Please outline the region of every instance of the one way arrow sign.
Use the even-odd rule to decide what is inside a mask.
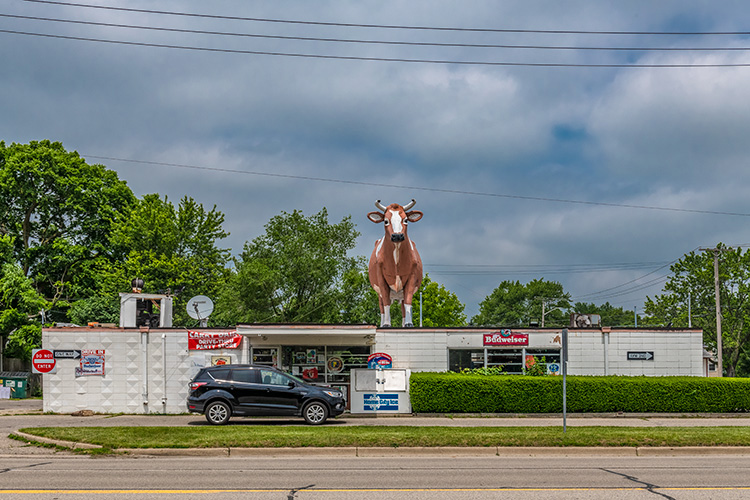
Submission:
[[[81,355],[81,350],[53,350],[53,354],[55,359],[80,359]]]
[[[654,360],[654,351],[643,351],[639,352],[627,351],[627,360]]]

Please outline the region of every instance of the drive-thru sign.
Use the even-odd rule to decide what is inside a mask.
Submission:
[[[52,351],[47,349],[34,349],[32,352],[32,373],[56,373],[56,360]]]

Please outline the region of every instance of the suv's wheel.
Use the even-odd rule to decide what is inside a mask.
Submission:
[[[205,410],[205,417],[208,422],[213,425],[224,425],[229,421],[231,414],[231,409],[229,405],[222,401],[215,401],[208,405]]]
[[[328,416],[328,409],[325,404],[315,401],[306,404],[303,410],[303,417],[308,424],[315,425],[323,424],[326,420]]]

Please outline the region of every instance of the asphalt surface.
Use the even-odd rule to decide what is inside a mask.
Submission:
[[[18,429],[31,427],[126,426],[201,426],[208,425],[203,416],[198,414],[180,415],[117,415],[95,414],[88,416],[79,416],[67,414],[42,414],[42,400],[36,399],[21,400],[0,400],[0,456],[45,455],[70,453],[26,444],[8,437],[9,433],[17,433]],[[491,416],[435,415],[358,416],[344,414],[325,425],[344,426],[362,425],[395,426],[513,427],[563,426],[562,415],[545,415],[541,416],[513,415]],[[750,426],[750,414],[634,414],[588,415],[570,414],[565,421],[568,426],[679,427],[708,426]],[[302,419],[296,418],[233,418],[229,425],[305,425]],[[729,453],[750,455],[750,446],[746,448],[708,448],[703,450],[703,454],[716,454]],[[325,453],[337,450],[342,454],[357,453],[351,449],[319,450],[319,453]],[[196,452],[189,450],[170,450],[170,454],[181,453],[187,455]],[[381,450],[384,455],[393,454],[394,450]],[[562,450],[547,450],[554,455]],[[401,449],[400,454],[409,453],[409,450]],[[461,454],[461,450],[452,450],[453,454]],[[629,454],[633,449],[619,451]],[[274,450],[277,455],[284,450]],[[569,448],[565,453],[574,453]],[[429,449],[421,452],[429,454]]]

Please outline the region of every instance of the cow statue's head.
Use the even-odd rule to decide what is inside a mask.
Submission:
[[[409,222],[418,222],[423,216],[422,211],[409,211],[417,202],[413,199],[409,203],[403,206],[394,203],[386,207],[377,200],[375,205],[381,212],[371,212],[367,214],[368,219],[375,223],[383,223],[385,228],[386,237],[393,242],[400,242],[405,240],[407,235],[407,226]]]
[[[395,203],[385,206],[378,201],[374,204],[380,211],[367,213],[368,219],[375,223],[384,223],[385,235],[376,242],[370,259],[368,271],[371,285],[378,295],[382,327],[390,326],[390,303],[400,301],[402,308],[402,326],[412,327],[412,298],[422,281],[422,264],[420,256],[413,241],[409,239],[407,228],[409,223],[419,221],[423,216],[423,212],[410,210],[417,202],[413,200],[404,206]]]

